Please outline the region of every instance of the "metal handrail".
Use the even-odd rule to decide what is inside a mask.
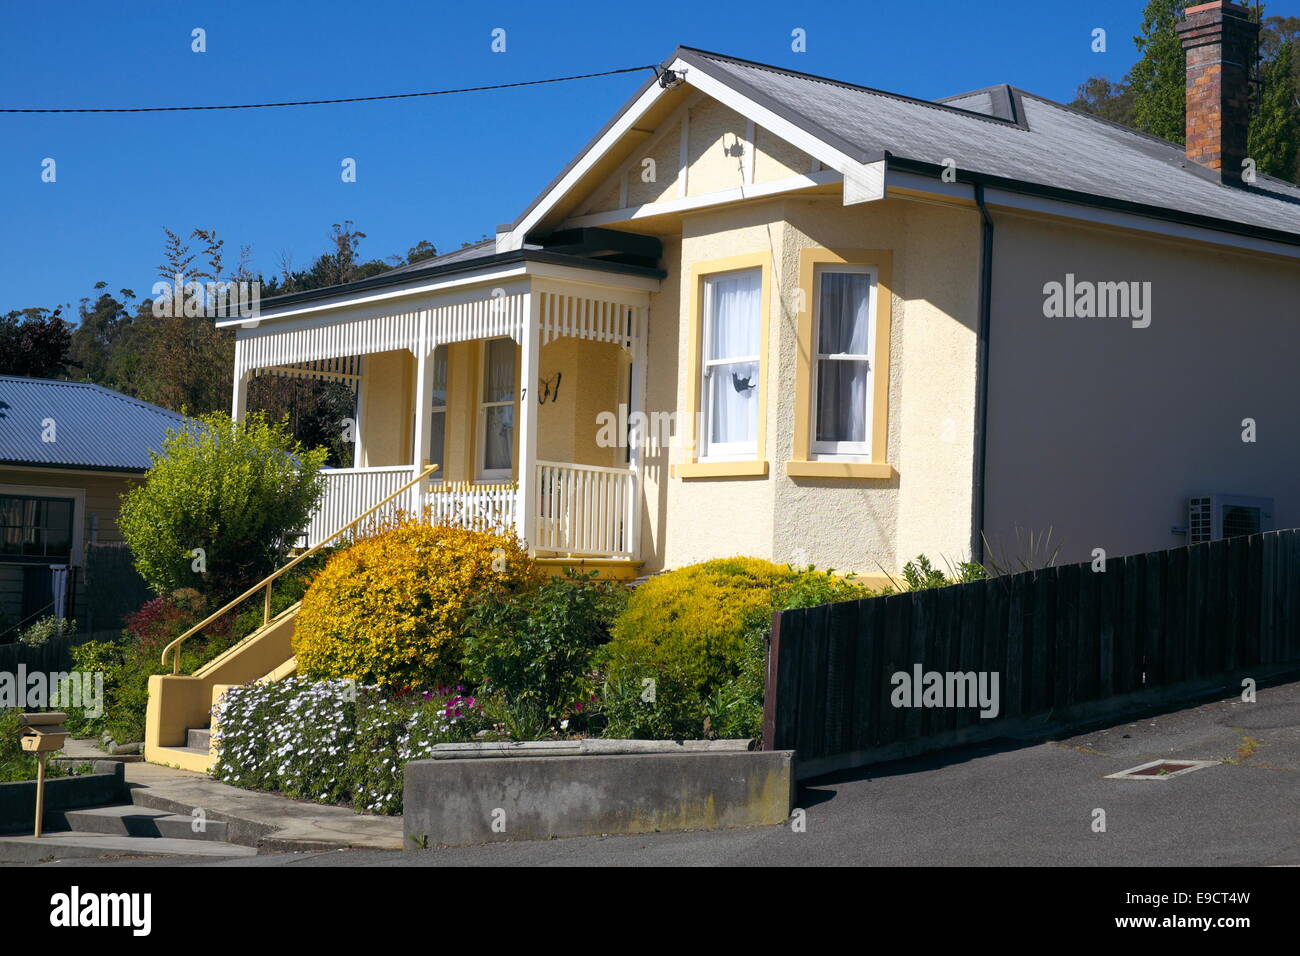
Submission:
[[[227,613],[259,590],[265,589],[263,608],[263,628],[269,624],[271,617],[270,613],[272,584],[280,576],[318,551],[329,542],[354,528],[369,516],[412,487],[425,479],[438,469],[439,465],[427,463],[420,474],[350,522],[329,535],[282,567],[170,642],[163,650],[159,662],[165,667],[168,653],[175,649],[173,657],[173,675],[179,675],[180,645],[192,636]]]

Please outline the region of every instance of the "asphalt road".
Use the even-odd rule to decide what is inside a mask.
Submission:
[[[1262,689],[1255,704],[1228,699],[1056,740],[1004,741],[812,780],[799,794],[799,807],[806,811],[806,830],[796,833],[790,825],[739,830],[570,839],[403,852],[365,851],[272,855],[223,861],[146,859],[103,861],[98,865],[159,866],[492,866],[613,865],[617,866],[1052,865],[1300,865],[1300,686],[1300,682]],[[1111,780],[1105,776],[1155,759],[1175,757],[1222,761],[1204,769],[1165,779]],[[1105,812],[1105,832],[1095,832],[1096,809]]]

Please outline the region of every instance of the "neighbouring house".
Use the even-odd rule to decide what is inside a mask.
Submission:
[[[23,626],[54,612],[57,592],[62,587],[64,613],[91,630],[111,629],[118,621],[124,596],[138,607],[143,584],[134,572],[117,527],[121,496],[138,481],[151,464],[150,451],[160,451],[166,432],[185,423],[183,416],[90,383],[0,376],[0,620],[4,621],[0,641],[11,641]],[[88,556],[93,552],[100,558],[101,592],[96,600],[86,582]]]
[[[1050,536],[1061,562],[1152,550],[1219,535],[1300,525],[1300,391],[1289,359],[1300,345],[1300,188],[1254,172],[1245,151],[1249,77],[1241,64],[1257,29],[1240,6],[1218,1],[1190,9],[1179,33],[1189,53],[1186,149],[1003,84],[931,102],[689,48],[679,48],[514,222],[498,228],[495,239],[358,282],[269,299],[256,319],[223,322],[237,332],[234,414],[243,415],[250,378],[260,374],[313,375],[352,383],[358,392],[355,467],[330,472],[318,535],[409,481],[425,459],[442,468],[410,501],[442,515],[491,514],[510,522],[540,557],[561,564],[582,558],[636,573],[737,553],[861,572],[895,571],[917,553],[945,560],[1023,558],[1029,535]]]

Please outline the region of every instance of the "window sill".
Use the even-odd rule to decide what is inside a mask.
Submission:
[[[735,461],[691,462],[678,464],[671,466],[671,476],[678,478],[748,477],[762,477],[768,475],[768,462],[763,460]]]
[[[790,477],[808,477],[853,479],[860,480],[865,479],[888,480],[897,476],[896,470],[889,463],[824,460],[790,460],[785,463],[786,474]]]

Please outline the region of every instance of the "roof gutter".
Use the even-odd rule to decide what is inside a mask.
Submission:
[[[262,309],[276,309],[309,302],[349,297],[357,293],[491,269],[500,266],[528,262],[546,263],[603,272],[642,276],[661,279],[666,277],[665,270],[550,252],[543,249],[520,249],[460,261],[418,270],[382,273],[372,277],[348,283],[276,296],[260,302]]]
[[[1155,220],[1202,228],[1213,231],[1300,247],[1300,234],[1237,222],[1089,193],[1064,189],[1032,182],[959,169],[956,173],[956,181],[984,187],[1135,215]],[[884,156],[889,168],[940,179],[946,167],[937,164],[905,158],[885,151]],[[1260,194],[1275,199],[1280,198],[1266,190],[1235,186],[1238,190]]]
[[[986,473],[989,376],[989,341],[990,335],[994,224],[986,204],[983,184],[975,183],[975,201],[981,217],[981,247],[979,291],[976,381],[976,408],[971,545],[972,561],[981,565],[984,560],[984,529],[986,506],[985,481]]]

